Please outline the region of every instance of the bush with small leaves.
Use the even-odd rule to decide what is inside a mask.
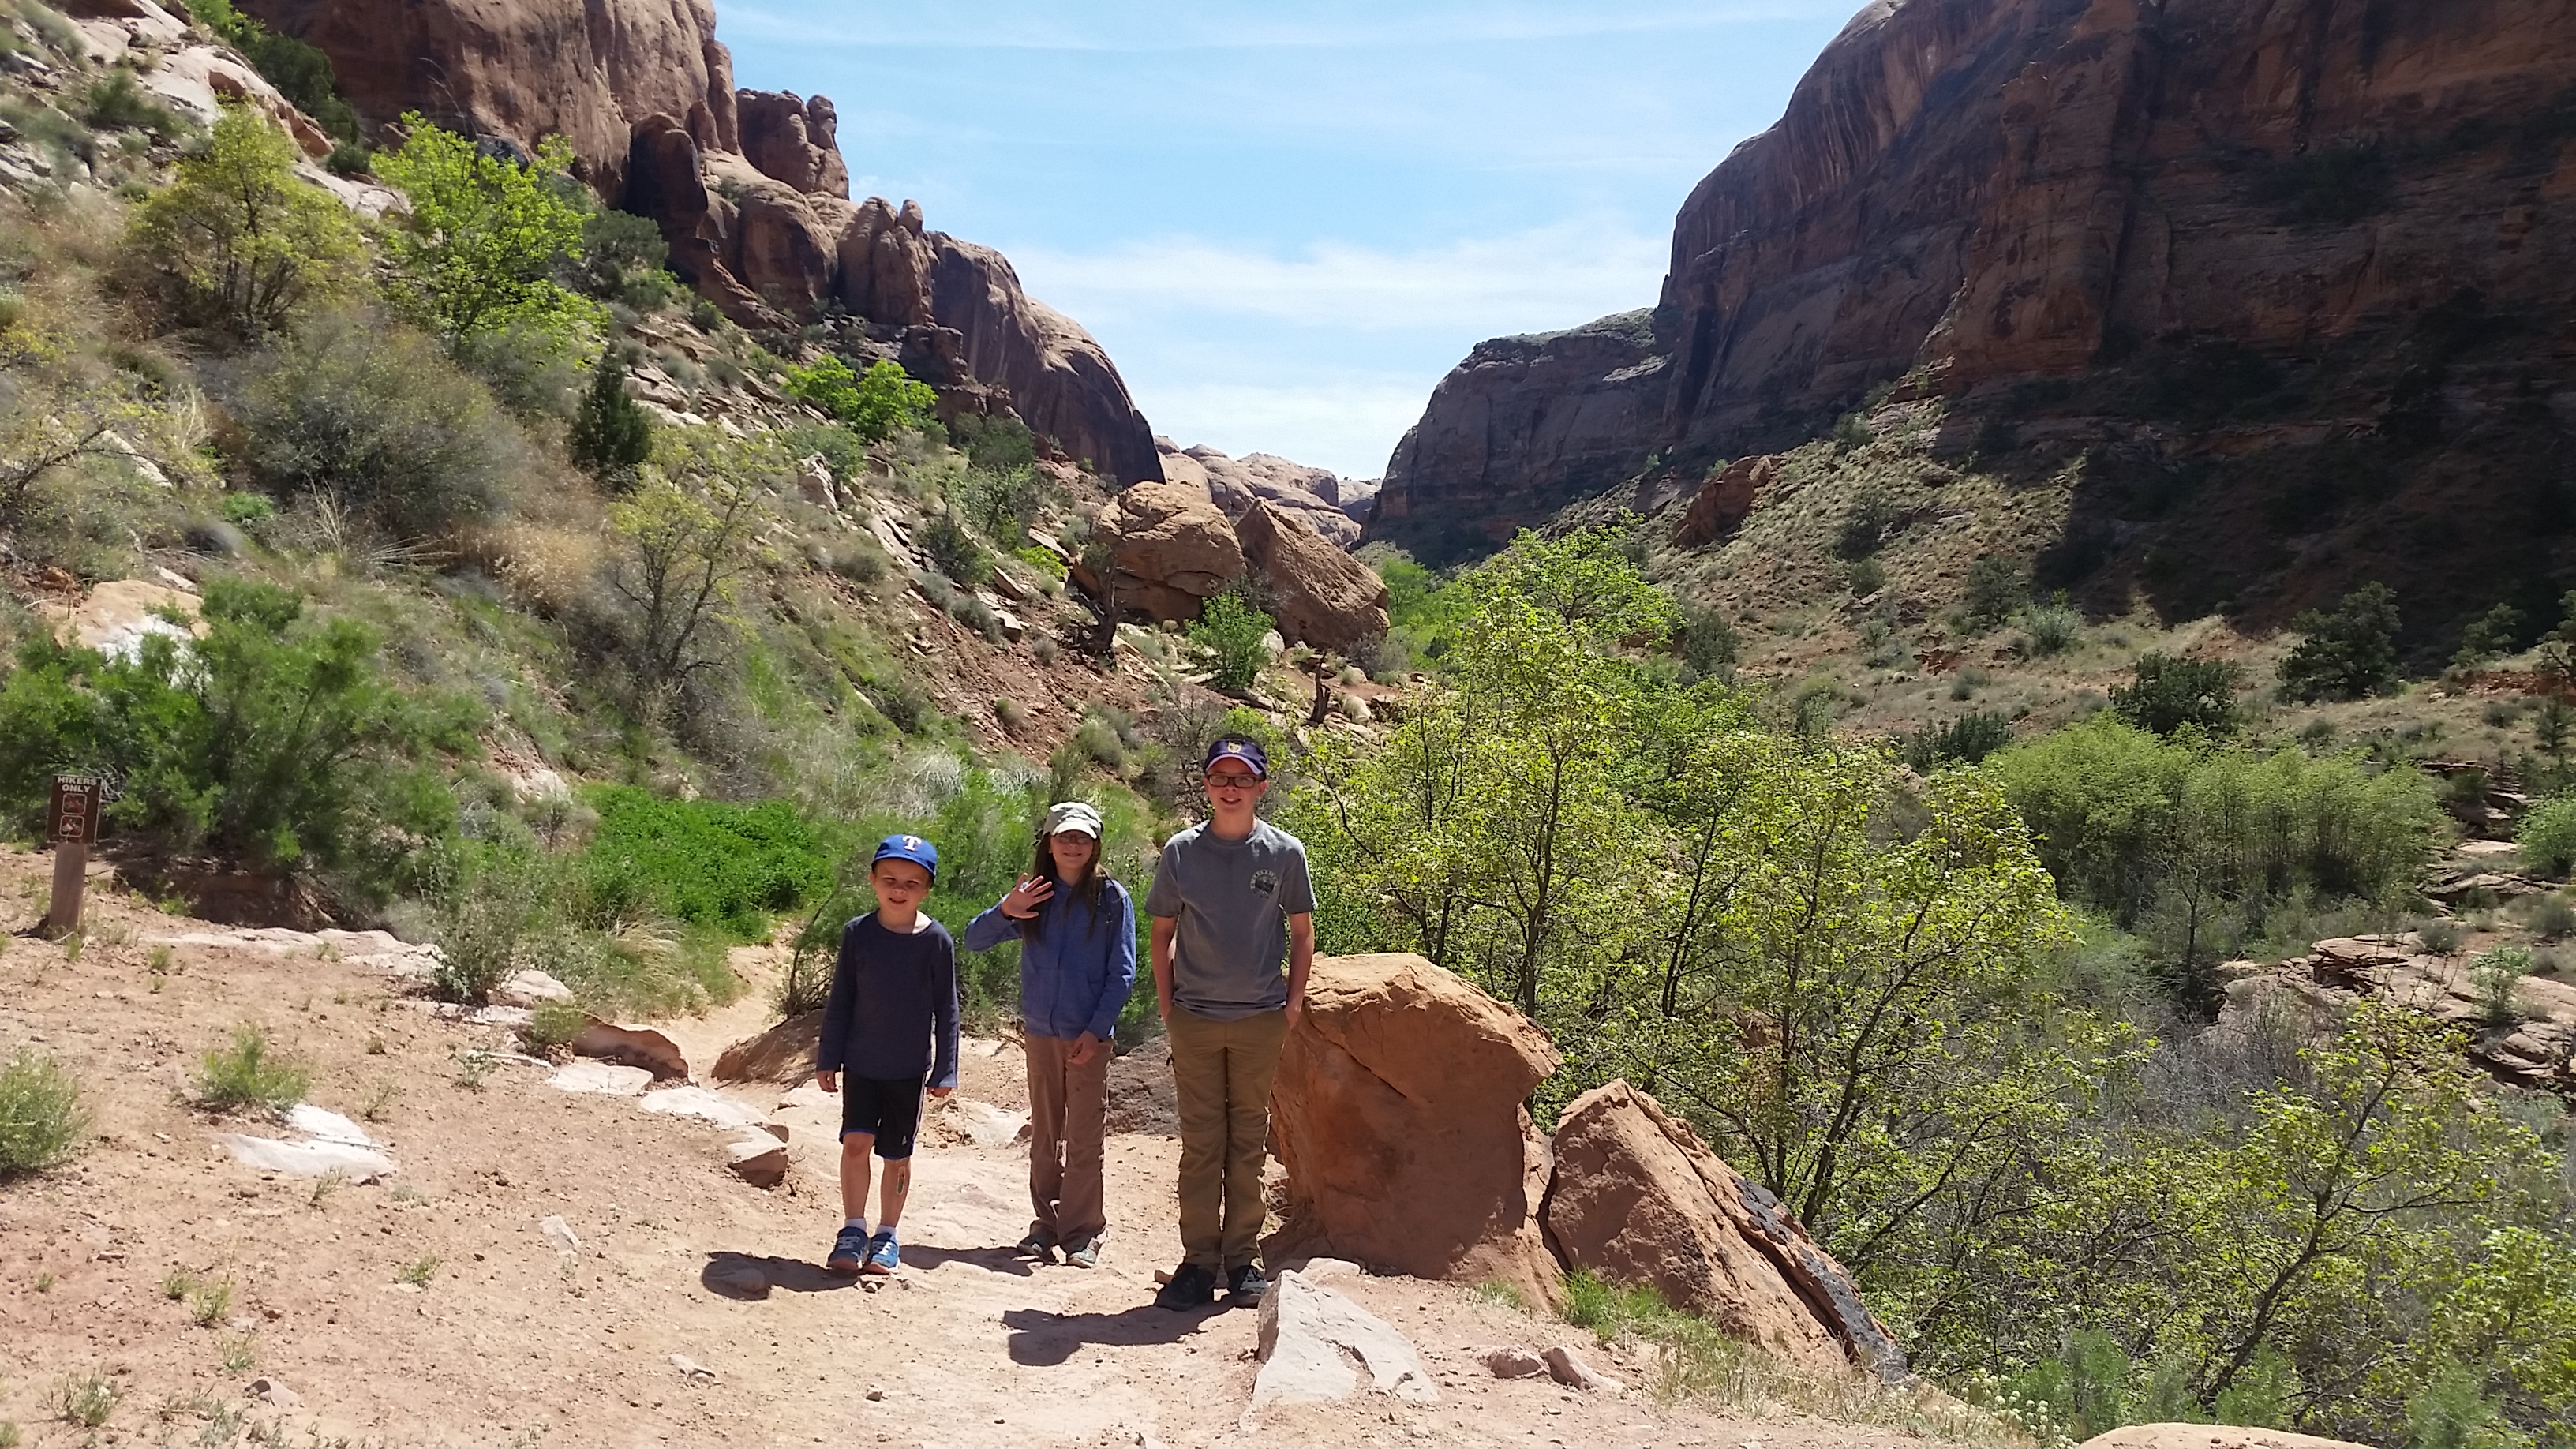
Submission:
[[[2082,634],[2083,618],[2079,612],[2060,601],[2028,608],[2023,613],[2022,620],[2025,633],[2021,652],[2030,657],[2044,657],[2061,653],[2075,644]]]
[[[2443,956],[2455,954],[2465,942],[2466,932],[2462,922],[2444,917],[2425,920],[2417,927],[2417,937],[2427,950]]]
[[[54,1060],[22,1051],[0,1069],[0,1179],[47,1170],[67,1159],[76,1150],[88,1127],[88,1117],[80,1106],[78,1085]]]
[[[2452,668],[2462,670],[2474,669],[2512,651],[2526,619],[2523,611],[2509,604],[2499,603],[2464,627],[2460,644],[2453,657]]]
[[[1250,688],[1269,659],[1264,640],[1274,626],[1271,618],[1234,593],[1227,591],[1205,601],[1200,619],[1188,629],[1191,642],[1208,651],[1213,664],[1212,684],[1222,692],[1239,693]]]
[[[126,243],[135,259],[164,278],[181,319],[216,322],[248,335],[276,329],[306,302],[351,288],[366,254],[362,234],[336,198],[294,176],[298,155],[292,141],[248,105],[227,106],[204,150],[179,162],[175,183],[156,192],[136,211]]]
[[[2515,837],[2524,867],[2560,879],[2576,870],[2576,795],[2547,798],[2531,807],[2520,822]]]
[[[2236,729],[2235,694],[2242,681],[2243,668],[2233,661],[2189,659],[2150,652],[2135,661],[2132,684],[2112,688],[2109,695],[2110,708],[2128,723],[2164,736],[2188,723],[2211,737],[2225,737]]]
[[[628,395],[624,386],[627,370],[624,358],[614,347],[602,352],[590,387],[577,410],[568,433],[567,446],[576,463],[608,485],[621,491],[634,485],[636,470],[652,456],[651,422],[638,401]]]
[[[309,1083],[309,1071],[299,1060],[272,1052],[265,1030],[246,1024],[236,1027],[230,1048],[206,1052],[196,1086],[197,1104],[205,1109],[221,1113],[255,1110],[279,1114],[301,1101]]]
[[[954,516],[939,511],[927,518],[917,532],[917,539],[925,555],[943,576],[968,589],[979,588],[990,578],[991,558]]]
[[[863,375],[857,374],[840,358],[828,355],[812,364],[787,369],[786,391],[824,413],[868,443],[881,440],[902,429],[919,430],[932,422],[937,395],[934,389],[913,379],[897,362],[880,360]]]
[[[1005,729],[1016,733],[1027,725],[1030,716],[1026,707],[1009,698],[997,698],[991,702],[991,708],[996,720]]]
[[[2373,579],[2347,593],[2333,613],[2311,609],[2294,618],[2290,628],[2305,637],[2283,658],[2278,671],[2284,697],[2301,700],[2361,698],[2379,692],[2396,680],[2398,619],[2397,596],[2388,586]]]
[[[2532,953],[2524,947],[2500,946],[2482,953],[2472,961],[2468,974],[2471,987],[2482,1020],[2492,1028],[2515,1025],[2522,1017],[2516,999],[2516,986],[2531,970]]]
[[[2530,897],[2525,914],[2525,923],[2534,934],[2549,939],[2559,939],[2576,932],[2576,903],[2572,903],[2564,893],[2553,891]]]
[[[1969,713],[1943,727],[1926,726],[1922,731],[1899,740],[1899,753],[1910,769],[1927,776],[1943,765],[1955,763],[1974,765],[2013,742],[2009,720],[2001,713],[1980,711]]]

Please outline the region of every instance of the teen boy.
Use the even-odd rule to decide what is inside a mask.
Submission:
[[[958,1082],[959,1012],[954,946],[946,930],[918,910],[936,878],[937,849],[918,835],[892,835],[878,845],[869,874],[879,907],[845,925],[820,1039],[815,1082],[827,1093],[842,1091],[846,1071],[840,1175],[845,1220],[825,1265],[829,1271],[889,1275],[899,1267],[898,1224],[909,1192],[913,1151],[926,1081],[930,1096],[947,1097]],[[871,1237],[866,1223],[871,1151],[884,1162],[879,1230]]]
[[[1264,1213],[1262,1186],[1270,1091],[1287,1032],[1297,1019],[1312,958],[1312,891],[1303,845],[1296,837],[1256,817],[1256,808],[1267,787],[1266,756],[1258,742],[1226,735],[1210,746],[1202,770],[1211,818],[1170,838],[1162,853],[1148,897],[1151,965],[1170,1044],[1182,1143],[1179,1173],[1180,1231],[1186,1259],[1156,1298],[1165,1309],[1185,1310],[1210,1303],[1221,1271],[1232,1303],[1257,1304],[1269,1285],[1255,1261]]]

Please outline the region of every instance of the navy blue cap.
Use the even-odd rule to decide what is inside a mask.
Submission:
[[[922,866],[935,881],[938,869],[938,853],[935,846],[925,838],[909,834],[897,834],[886,837],[879,843],[870,865],[890,859],[905,860]]]
[[[1211,745],[1205,758],[1202,773],[1207,773],[1219,760],[1232,759],[1248,765],[1256,777],[1267,779],[1266,755],[1258,744],[1247,740],[1229,738],[1220,740]]]

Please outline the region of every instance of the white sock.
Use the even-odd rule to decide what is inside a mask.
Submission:
[[[867,1232],[867,1223],[864,1217],[850,1217],[845,1220],[845,1228],[855,1228],[864,1236]]]

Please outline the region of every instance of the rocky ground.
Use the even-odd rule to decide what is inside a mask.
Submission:
[[[1116,1136],[1109,1153],[1113,1234],[1099,1270],[1030,1266],[1005,1248],[1025,1228],[1025,1149],[1009,1142],[1016,1058],[1001,1042],[968,1051],[963,1093],[920,1158],[902,1277],[877,1293],[826,1276],[816,1266],[837,1221],[830,1108],[775,1087],[722,1089],[746,1114],[785,1124],[794,1165],[778,1188],[756,1188],[726,1170],[725,1148],[743,1132],[640,1110],[637,1097],[555,1090],[553,1065],[513,1058],[509,1029],[441,1018],[364,950],[324,945],[281,952],[218,944],[219,928],[167,915],[100,881],[80,951],[20,934],[0,957],[0,1053],[47,1052],[79,1078],[96,1135],[69,1167],[0,1188],[0,1418],[34,1444],[270,1441],[380,1443],[1112,1445],[1331,1444],[1836,1446],[1907,1443],[1908,1434],[1768,1412],[1492,1378],[1481,1351],[1579,1342],[1580,1332],[1444,1283],[1350,1275],[1329,1285],[1411,1338],[1437,1384],[1428,1404],[1366,1393],[1341,1405],[1249,1409],[1257,1372],[1253,1312],[1169,1313],[1151,1306],[1155,1270],[1176,1261],[1171,1139]],[[297,1138],[277,1122],[214,1118],[191,1103],[198,1062],[248,1023],[312,1068],[306,1100],[350,1118],[396,1165],[374,1182],[257,1171],[216,1147],[215,1133]],[[671,1028],[694,1065],[763,1023],[757,991],[728,1011]],[[0,919],[35,920],[49,860],[0,852]],[[1640,1350],[1583,1346],[1597,1367],[1645,1387],[1653,1369]],[[98,1382],[114,1405],[95,1431],[64,1416],[63,1397]]]

